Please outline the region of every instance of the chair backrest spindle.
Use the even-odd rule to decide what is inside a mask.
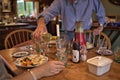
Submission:
[[[29,40],[31,39],[31,34],[33,31],[32,30],[24,29],[18,29],[20,30],[16,30],[9,33],[6,37],[4,42],[6,50],[7,48],[11,48],[15,46],[16,46],[16,45]]]
[[[104,46],[108,48],[109,49],[111,49],[111,43],[109,38],[106,34],[102,32],[98,35],[93,35],[93,31],[91,30],[89,30],[85,31],[86,36],[88,33],[89,37],[88,35],[88,43],[90,40],[89,39],[93,39],[90,41],[93,41],[89,43],[92,43],[95,47],[99,46],[103,46],[104,48]],[[92,38],[90,38],[90,37],[91,37]]]

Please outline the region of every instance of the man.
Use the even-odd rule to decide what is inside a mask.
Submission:
[[[14,77],[13,77],[8,73],[2,60],[1,58],[0,61],[0,80],[37,80],[43,77],[50,76],[60,73],[65,67],[63,63],[59,61],[49,61],[46,63],[35,68],[33,68],[29,71],[26,71],[23,73]]]
[[[83,21],[84,23],[84,30],[89,30],[91,27],[92,21],[91,23],[91,18],[93,11],[95,12],[99,23],[99,27],[98,28],[94,30],[94,34],[98,34],[103,30],[103,26],[106,24],[105,13],[102,3],[101,4],[100,0],[54,0],[50,7],[42,12],[41,14],[40,12],[38,23],[37,29],[35,30],[33,34],[36,38],[40,36],[43,33],[47,31],[46,26],[47,23],[54,17],[58,15],[60,15],[62,19],[62,27],[64,28],[66,36],[66,40],[67,39],[71,41],[72,40],[74,36],[75,22],[78,21]]]

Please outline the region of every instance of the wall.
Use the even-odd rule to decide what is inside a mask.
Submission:
[[[116,5],[113,5],[113,4],[108,1],[110,0],[101,0],[103,4],[104,8],[105,6],[106,15],[109,16],[117,16],[117,21],[119,21],[120,23],[120,6]],[[120,39],[120,35],[114,43],[113,45],[112,43],[112,47],[113,51],[117,46],[120,46],[120,41],[119,43]],[[110,38],[111,39],[116,35],[116,31],[114,31]],[[105,31],[106,34],[110,32],[109,31]]]
[[[120,6],[117,5],[113,5],[113,4],[108,1],[110,0],[101,0],[103,4],[104,8],[105,6],[106,15],[109,16],[117,16],[117,20],[120,21]]]
[[[0,22],[2,19],[2,14],[1,16],[2,8],[2,0],[0,0]]]
[[[2,12],[2,9],[0,9],[0,18],[2,18],[2,20],[6,17],[4,16],[9,16],[9,19],[13,19],[13,17],[17,16],[16,8],[17,10],[16,4],[17,4],[16,0],[10,0],[11,2],[11,12]],[[0,1],[0,6],[2,6],[2,1]]]
[[[101,0],[105,9],[106,13],[106,16],[115,16],[116,17],[118,22],[120,22],[120,6],[116,5],[113,4],[108,1],[110,0]],[[112,49],[114,50],[117,46],[120,46],[120,36],[119,36],[112,45]],[[111,41],[112,41],[117,32],[115,29],[110,37],[109,37]],[[110,30],[104,30],[104,34],[105,33],[108,35],[110,32]],[[95,13],[93,13],[93,20],[96,20]],[[120,30],[118,30],[119,31],[120,33]]]
[[[101,0],[105,8],[106,14],[108,16],[117,16],[119,21],[120,21],[120,6],[114,5],[109,2],[109,0]],[[13,17],[17,15],[16,8],[17,8],[16,5],[16,0],[10,0],[12,5],[12,12],[8,13],[9,15]],[[5,16],[6,13],[2,13],[0,12],[1,15],[4,16]],[[2,1],[3,0],[1,0],[1,1]],[[0,3],[1,3],[1,2],[0,1]]]

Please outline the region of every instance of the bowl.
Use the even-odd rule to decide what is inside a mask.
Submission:
[[[111,64],[113,61],[110,59],[106,57],[101,56],[97,56],[92,58],[91,58],[87,60],[89,71],[90,72],[98,76],[102,75],[110,70]]]

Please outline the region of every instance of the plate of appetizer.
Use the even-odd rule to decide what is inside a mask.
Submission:
[[[19,58],[16,59],[15,62],[14,62],[17,67],[26,68],[32,68],[43,64],[47,62],[48,61],[48,57],[42,55],[32,54],[31,55]]]

